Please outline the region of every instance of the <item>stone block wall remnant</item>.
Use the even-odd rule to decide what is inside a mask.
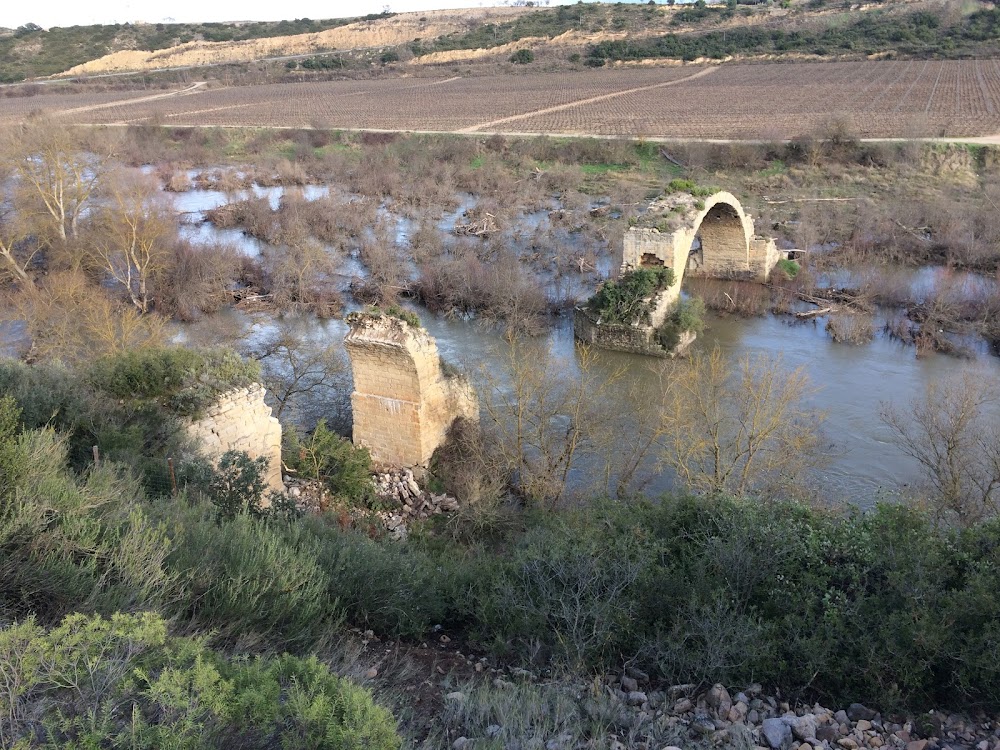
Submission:
[[[280,422],[272,415],[271,408],[264,402],[264,387],[260,384],[253,384],[246,388],[239,388],[222,394],[204,413],[200,418],[186,424],[185,429],[190,438],[200,444],[203,452],[214,463],[228,450],[244,451],[252,458],[266,457],[268,461],[266,483],[270,489],[283,493],[281,454],[282,430]]]
[[[469,381],[460,375],[448,375],[442,365],[435,340],[423,329],[414,327],[397,317],[356,313],[349,316],[350,330],[344,341],[353,371],[354,389],[351,398],[353,414],[353,439],[355,444],[367,447],[376,463],[420,469],[426,468],[436,448],[443,443],[451,425],[459,416],[478,422],[478,401]]]

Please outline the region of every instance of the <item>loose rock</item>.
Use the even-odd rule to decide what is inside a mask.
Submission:
[[[779,718],[770,718],[764,720],[761,726],[761,734],[768,746],[774,750],[789,750],[792,743],[792,733],[791,729],[786,722]]]

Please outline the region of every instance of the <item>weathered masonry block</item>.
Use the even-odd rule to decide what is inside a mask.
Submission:
[[[463,376],[447,374],[442,366],[436,343],[427,332],[395,317],[384,315],[353,314],[349,316],[350,330],[344,341],[353,370],[354,390],[351,397],[353,414],[353,439],[355,444],[367,447],[377,463],[422,469],[427,467],[435,450],[445,439],[448,430],[455,419],[462,417],[478,422],[478,401],[470,384]]]
[[[281,454],[282,428],[264,399],[264,387],[258,383],[248,387],[235,389],[222,394],[204,413],[199,419],[188,422],[185,428],[189,436],[200,444],[203,452],[214,463],[228,450],[244,451],[252,458],[264,457],[268,459],[266,482],[270,489],[283,492]]]

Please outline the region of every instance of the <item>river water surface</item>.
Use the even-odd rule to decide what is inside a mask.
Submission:
[[[807,404],[826,413],[822,428],[823,442],[829,461],[815,470],[813,479],[825,501],[849,501],[865,507],[919,481],[918,466],[892,443],[890,432],[878,417],[882,405],[891,403],[901,408],[922,394],[929,383],[971,369],[978,377],[1000,383],[1000,358],[991,355],[984,346],[973,346],[972,358],[963,359],[937,354],[917,359],[913,348],[879,335],[869,344],[858,346],[834,343],[824,330],[825,320],[821,317],[804,323],[789,318],[770,315],[751,319],[709,317],[706,329],[694,346],[708,349],[717,345],[726,353],[737,357],[744,354],[780,356],[786,368],[803,367],[815,389]],[[493,360],[503,343],[497,331],[474,320],[436,316],[414,306],[445,358],[476,377],[480,371],[503,369]],[[172,196],[184,223],[182,235],[194,243],[226,243],[249,255],[260,255],[263,243],[232,229],[220,230],[203,221],[205,211],[234,198],[218,191],[194,190]],[[223,322],[234,337],[249,339],[266,333],[274,321],[267,315],[248,316],[233,309],[194,324],[177,326],[177,341],[218,345]],[[572,374],[578,363],[570,319],[562,316],[540,342],[548,356],[557,359],[559,370]],[[601,356],[608,373],[624,364],[642,389],[659,388],[645,357],[607,352]],[[344,321],[305,319],[309,338],[318,341],[341,341],[347,329]],[[345,257],[339,275],[342,289],[364,269],[356,258]],[[0,337],[8,346],[24,335],[20,326],[8,323],[0,326]],[[467,197],[458,212],[444,216],[438,226],[446,233],[470,201]],[[672,477],[662,473],[647,487],[651,491],[669,489]],[[256,188],[254,193],[267,196],[276,208],[282,188]],[[397,223],[397,241],[404,243],[411,226],[402,216]],[[328,189],[318,185],[305,190],[306,197],[325,195]],[[576,489],[586,493],[586,472],[575,477]]]

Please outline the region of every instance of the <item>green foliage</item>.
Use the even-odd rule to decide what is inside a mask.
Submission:
[[[674,276],[671,269],[663,267],[654,268],[638,268],[623,275],[616,281],[610,280],[605,282],[593,297],[587,303],[588,308],[600,318],[602,322],[633,325],[647,320],[651,312],[649,298],[656,293],[674,284]]]
[[[0,468],[3,478],[0,494],[0,619],[32,613],[49,619],[83,606],[105,610],[158,605],[168,596],[173,581],[163,562],[171,546],[163,533],[135,503],[143,497],[137,483],[112,465],[101,465],[80,478],[67,469],[66,443],[50,430],[34,430],[15,434],[10,430],[15,413],[8,398],[0,406]]]
[[[241,514],[221,524],[200,505],[177,511],[179,516],[173,551],[167,561],[170,570],[179,576],[184,592],[181,608],[182,617],[201,628],[214,629],[225,639],[250,638],[253,633],[277,643],[309,643],[326,628],[335,627],[341,616],[339,606],[327,596],[331,581],[315,560],[319,553],[314,538],[297,525],[272,524],[247,514]]]
[[[768,55],[801,52],[825,55],[847,54],[860,56],[889,51],[922,58],[943,57],[991,56],[995,54],[1000,33],[1000,10],[992,8],[978,10],[967,16],[950,19],[933,11],[921,10],[903,14],[881,11],[863,13],[845,23],[837,21],[807,29],[754,26],[692,34],[672,34],[641,40],[631,39],[600,42],[589,49],[586,63],[600,67],[610,60],[634,60],[654,58],[667,58],[691,61],[703,57],[718,59],[733,55]],[[674,16],[676,22],[695,23],[713,16],[721,19],[733,13],[731,8],[701,6],[685,8]]]
[[[30,619],[0,631],[0,743],[5,747],[105,747],[210,749],[236,742],[243,748],[281,747],[298,750],[392,750],[401,744],[391,714],[374,703],[369,692],[333,675],[318,659],[286,655],[248,660],[230,660],[207,648],[203,640],[169,636],[164,619],[152,613],[115,614],[108,618],[73,614],[49,632]]]
[[[793,260],[782,258],[776,264],[776,269],[783,273],[788,279],[794,279],[802,268],[799,263]]]
[[[361,316],[366,315],[377,318],[384,316],[392,317],[403,321],[412,327],[417,328],[422,327],[419,317],[414,313],[394,304],[384,309],[376,305],[369,306],[363,313],[359,312],[351,313],[347,319],[350,324],[353,316]]]
[[[303,59],[297,62],[297,66],[307,70],[340,70],[349,68],[350,64],[348,59],[341,55],[318,55]],[[291,65],[294,69],[296,66],[296,61],[290,61],[286,66]]]
[[[411,311],[406,310],[396,305],[392,305],[385,309],[385,315],[397,318],[404,321],[412,327],[417,328],[421,328],[421,323],[419,317]]]
[[[256,518],[289,518],[299,515],[293,502],[289,502],[284,494],[272,491],[267,495],[268,507],[263,504],[267,492],[266,475],[268,468],[268,460],[265,456],[253,459],[244,451],[228,450],[220,457],[217,466],[209,470],[207,480],[204,484],[204,490],[215,507],[220,520],[231,520],[242,513]]]
[[[679,300],[677,306],[656,331],[656,340],[666,351],[672,351],[680,342],[681,334],[689,331],[699,335],[704,328],[705,303],[700,297],[690,297]]]
[[[366,504],[372,502],[374,489],[371,480],[372,467],[370,454],[366,448],[354,445],[351,441],[329,430],[321,419],[306,440],[300,439],[293,429],[286,433],[283,452],[285,464],[299,476],[311,479],[320,479],[335,496],[348,500],[355,504]]]
[[[691,180],[678,178],[672,180],[667,187],[667,192],[685,192],[697,197],[707,197],[712,195],[719,191],[716,187],[705,187],[699,186]]]
[[[510,56],[509,61],[515,64],[530,64],[535,60],[533,50],[527,49],[519,49]]]
[[[388,50],[379,55],[379,60],[382,65],[385,65],[391,63],[399,62],[400,58],[398,52],[395,50]]]
[[[463,595],[464,587],[461,582],[473,575],[473,568],[452,557],[431,555],[414,546],[390,542],[377,542],[361,534],[342,531],[315,518],[306,520],[305,524],[317,540],[315,562],[326,574],[329,584],[328,598],[337,602],[351,622],[358,627],[371,628],[381,634],[418,638],[427,634],[436,623],[455,622],[468,605]]]
[[[152,401],[181,416],[196,416],[222,393],[235,388],[248,386],[260,378],[260,364],[254,361],[242,359],[236,352],[227,349],[203,351],[175,347],[171,348],[137,350],[100,360],[91,368],[89,378],[94,387],[116,398],[134,401]]]
[[[629,662],[668,682],[768,683],[790,695],[819,696],[837,703],[864,702],[888,711],[932,706],[1000,708],[1000,624],[1000,520],[946,529],[915,508],[895,505],[836,515],[792,503],[766,503],[715,496],[659,498],[656,502],[602,503],[540,515],[524,514],[497,536],[494,527],[444,537],[416,529],[407,542],[389,542],[340,528],[336,520],[316,515],[279,524],[243,511],[222,520],[207,502],[148,502],[137,480],[108,462],[77,475],[68,468],[66,441],[50,428],[25,429],[16,398],[0,401],[0,623],[20,622],[0,632],[0,745],[11,746],[28,730],[27,716],[59,746],[96,747],[106,737],[125,747],[217,747],[233,726],[244,727],[247,747],[262,739],[306,748],[328,742],[378,744],[388,735],[371,727],[364,697],[330,697],[333,686],[309,663],[274,661],[229,663],[207,653],[202,643],[166,636],[159,618],[114,620],[112,613],[154,609],[184,631],[209,632],[222,643],[308,649],[346,621],[389,637],[422,638],[435,624],[525,665],[601,670]],[[339,466],[341,448],[321,432],[313,467]],[[49,625],[73,611],[100,613],[112,620],[72,619],[50,636],[25,616]],[[678,326],[697,327],[699,307],[691,300],[673,317]],[[87,676],[80,690],[63,687],[76,669]],[[11,669],[30,676],[18,682],[3,679]]]
[[[755,680],[783,686],[783,691],[808,690],[842,702],[859,701],[886,708],[950,705],[970,700],[993,704],[1000,676],[989,654],[996,647],[1000,605],[988,591],[999,582],[1000,524],[994,522],[966,532],[936,529],[920,511],[889,505],[867,514],[835,518],[793,504],[775,505],[702,497],[667,498],[654,505],[594,508],[547,522],[542,518],[512,553],[483,566],[475,586],[478,629],[502,653],[514,657],[529,645],[546,660],[606,665],[631,660],[670,682],[737,683]],[[595,649],[567,641],[567,610],[587,623],[623,612],[628,616],[606,632],[600,626],[586,630]],[[609,598],[615,602],[614,613],[602,609]]]
[[[638,545],[626,535],[607,537],[582,529],[556,525],[529,533],[514,554],[510,563],[500,567],[486,589],[478,591],[477,604],[484,622],[490,625],[494,645],[506,649],[513,645],[529,648],[529,633],[540,634],[536,644],[543,645],[547,652],[542,656],[559,664],[577,669],[610,663],[623,649],[636,603],[628,592],[636,583],[643,566],[638,558]]]

